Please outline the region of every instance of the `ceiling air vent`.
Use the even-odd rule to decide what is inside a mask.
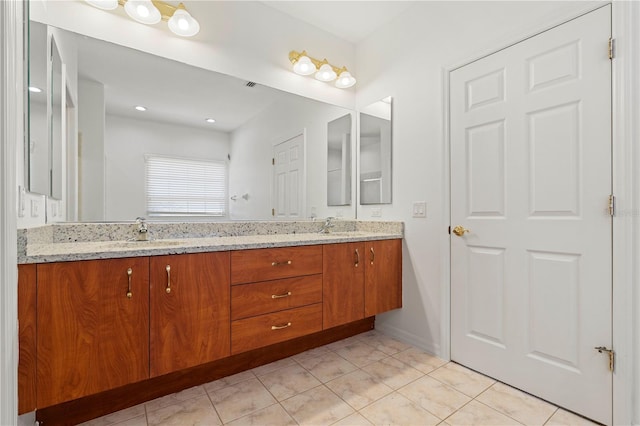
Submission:
[[[250,81],[249,81],[244,85],[247,87],[252,87],[256,86],[257,83]]]

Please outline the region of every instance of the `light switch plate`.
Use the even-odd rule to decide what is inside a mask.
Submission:
[[[35,218],[39,216],[39,208],[38,201],[36,200],[31,200],[30,203],[30,211],[31,217]]]
[[[413,202],[413,212],[412,216],[415,218],[425,218],[427,217],[426,206],[426,202],[424,201]]]

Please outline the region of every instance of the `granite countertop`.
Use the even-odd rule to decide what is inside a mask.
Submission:
[[[68,224],[50,225],[35,230],[29,229],[19,233],[18,262],[22,264],[145,256],[206,252],[337,243],[403,238],[403,224],[399,222],[336,221],[336,229],[326,233],[319,233],[315,228],[321,227],[322,223],[304,221],[306,222],[276,222],[248,223],[240,230],[237,223],[223,224],[218,223],[207,226],[202,224],[162,224],[163,229],[158,229],[155,236],[152,231],[150,241],[129,241],[120,237],[119,228],[124,227],[129,236],[132,224]],[[215,226],[216,232],[211,231],[210,226]],[[154,224],[150,223],[150,229],[154,230]],[[73,227],[82,226],[81,231]],[[94,241],[90,235],[96,236]]]

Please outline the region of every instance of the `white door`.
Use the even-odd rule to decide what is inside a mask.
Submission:
[[[612,221],[607,208],[611,187],[611,64],[607,54],[610,34],[610,5],[595,11],[451,72],[450,84],[451,116],[451,225],[470,229],[461,236],[451,234],[451,357],[455,361],[604,424],[612,423],[612,380],[608,356],[593,349],[598,346],[611,347]]]
[[[274,148],[273,164],[274,168],[274,183],[273,216],[280,219],[304,218],[304,213],[303,209],[304,189],[304,135],[300,134],[277,145]]]

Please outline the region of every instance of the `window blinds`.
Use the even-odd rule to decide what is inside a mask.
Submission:
[[[149,216],[226,216],[227,182],[227,170],[226,163],[222,161],[206,161],[156,156],[145,156],[146,170],[147,211]]]

